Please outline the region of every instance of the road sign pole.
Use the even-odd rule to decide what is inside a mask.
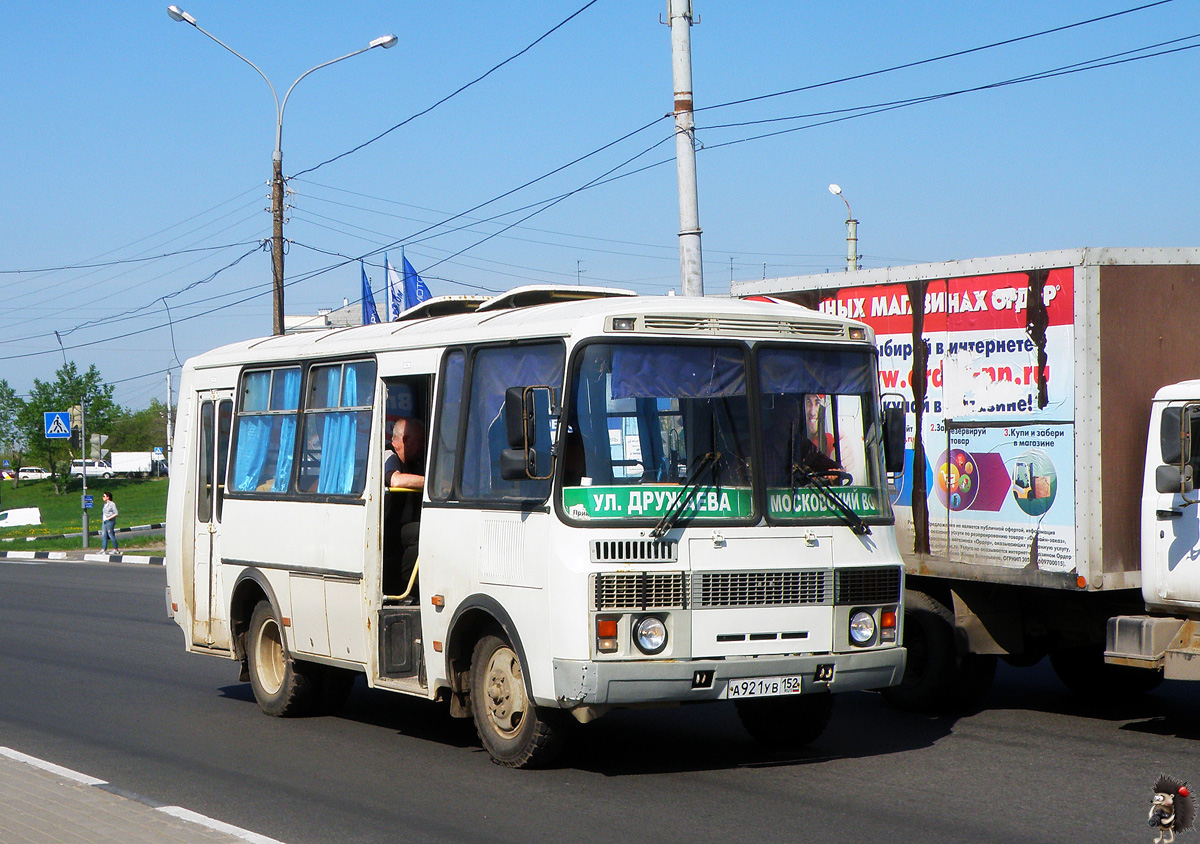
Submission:
[[[86,431],[86,411],[88,400],[85,395],[81,400],[80,405],[81,448],[83,452],[82,471],[81,515],[82,525],[82,548],[85,550],[89,548],[89,512],[85,505],[85,501],[87,494],[87,447],[88,443]],[[70,474],[68,469],[68,480]]]

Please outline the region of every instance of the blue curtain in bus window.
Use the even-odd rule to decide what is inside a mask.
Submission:
[[[864,352],[831,350],[766,348],[759,351],[758,359],[761,387],[763,394],[803,394],[807,393],[838,394],[870,393],[872,389],[872,369],[870,356]]]
[[[651,398],[672,396],[682,398],[712,398],[744,395],[746,391],[744,358],[741,349],[727,347],[662,345],[658,346],[616,346],[613,351],[612,398]]]
[[[238,419],[237,438],[237,447],[232,490],[241,492],[254,491],[258,485],[270,442],[272,423],[272,416],[243,416]]]
[[[271,488],[271,492],[283,492],[287,490],[290,479],[294,454],[296,423],[296,414],[292,413],[282,418],[280,429],[274,480]],[[300,369],[289,369],[276,371],[276,386],[284,409],[295,411],[299,407]]]
[[[354,478],[356,413],[348,411],[326,413],[323,428],[318,488],[318,493],[333,494],[346,494],[352,491]],[[343,403],[347,396],[357,396],[356,373],[354,366],[346,366],[345,371],[345,383],[343,387]],[[339,373],[337,367],[332,367],[328,370],[329,386],[325,394],[336,402],[336,379]]]

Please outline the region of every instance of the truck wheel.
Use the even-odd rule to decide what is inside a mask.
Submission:
[[[884,697],[894,706],[907,711],[926,712],[946,708],[954,700],[957,669],[953,616],[942,603],[922,592],[908,590],[905,594],[903,629],[903,644],[907,651],[906,667],[900,684],[883,690]]]
[[[286,651],[281,624],[269,601],[260,601],[252,613],[246,640],[247,657],[250,680],[255,698],[264,713],[278,717],[292,717],[311,714],[319,694],[319,684],[316,677],[316,666],[306,667],[290,658]]]
[[[1107,701],[1117,701],[1135,698],[1156,688],[1164,679],[1163,674],[1158,671],[1104,663],[1103,646],[1095,645],[1086,645],[1060,648],[1050,651],[1050,662],[1057,676],[1072,691],[1079,695]]]
[[[735,701],[737,713],[746,731],[759,743],[768,748],[795,749],[809,745],[823,733],[832,715],[834,695],[827,692],[809,694],[746,699]]]
[[[485,635],[475,644],[470,671],[470,702],[473,719],[481,742],[495,763],[510,768],[530,768],[544,766],[552,761],[561,749],[566,728],[567,713],[535,706],[528,696],[519,657],[509,643],[495,635]]]

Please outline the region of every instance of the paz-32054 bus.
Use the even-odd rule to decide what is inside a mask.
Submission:
[[[370,686],[448,702],[452,714],[472,719],[492,759],[508,767],[544,764],[552,758],[570,721],[587,722],[614,707],[733,700],[748,732],[764,742],[797,745],[816,739],[829,718],[834,692],[884,687],[899,681],[904,661],[897,622],[904,586],[885,474],[902,452],[902,429],[881,409],[871,329],[855,322],[769,302],[635,296],[612,290],[523,288],[495,298],[426,303],[397,322],[261,339],[230,345],[190,359],[183,369],[168,508],[168,605],[191,651],[236,659],[265,713],[287,715],[336,710],[360,673]],[[391,488],[383,470],[392,433],[401,419],[427,433],[415,474],[424,473],[424,489]]]

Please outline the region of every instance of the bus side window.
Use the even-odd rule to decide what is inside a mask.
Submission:
[[[445,500],[451,497],[458,454],[458,435],[462,408],[465,365],[465,352],[455,349],[446,355],[442,373],[436,431],[429,439],[427,449],[431,451],[431,478],[426,484],[432,500]]]
[[[481,348],[475,352],[472,367],[465,442],[463,442],[461,496],[466,499],[520,502],[544,500],[550,493],[550,480],[507,481],[500,476],[500,452],[508,445],[503,413],[506,389],[544,384],[560,391],[563,379],[564,349],[558,342],[538,344]]]

